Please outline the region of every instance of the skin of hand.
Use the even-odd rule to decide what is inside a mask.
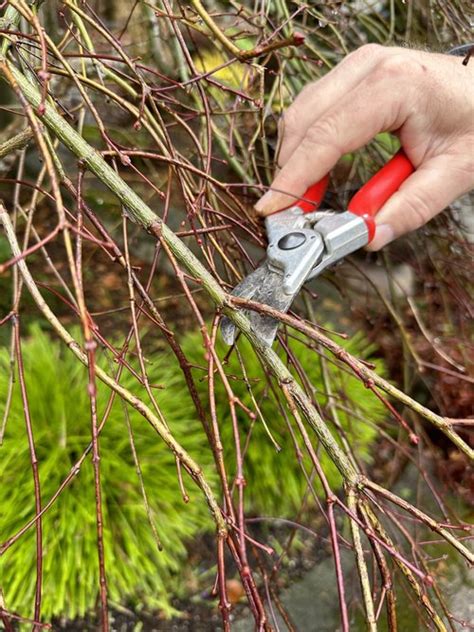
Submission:
[[[460,57],[409,49],[368,44],[353,52],[320,80],[305,87],[285,113],[280,126],[280,143],[277,163],[279,168],[269,191],[255,204],[255,211],[265,216],[288,207],[312,185],[330,171],[343,154],[359,149],[381,132],[389,131],[397,135],[405,152],[416,170],[390,198],[376,216],[376,234],[368,249],[377,250],[398,237],[422,226],[457,198],[474,187],[474,60],[464,66]]]

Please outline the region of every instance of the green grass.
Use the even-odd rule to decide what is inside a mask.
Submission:
[[[185,543],[201,531],[212,528],[207,507],[188,479],[189,504],[184,505],[177,481],[175,459],[158,436],[132,408],[128,412],[153,517],[164,550],[159,551],[146,514],[130,446],[123,405],[116,399],[101,436],[101,466],[104,508],[106,564],[110,599],[119,602],[140,602],[171,614],[170,598],[179,591],[179,573],[186,559]],[[90,442],[90,421],[86,371],[65,347],[51,340],[36,326],[31,331],[31,337],[23,346],[25,373],[39,466],[43,503],[50,498]],[[92,463],[89,455],[75,479],[44,516],[44,569],[43,612],[44,618],[60,614],[70,618],[83,614],[94,606],[97,597],[98,575],[95,505]],[[6,540],[34,515],[33,483],[20,395],[17,383],[0,460],[0,505],[2,509],[1,539]],[[156,397],[176,438],[193,454],[212,476],[212,456],[203,433],[198,430],[193,408],[181,378],[166,357],[158,356],[149,370],[151,383],[166,382],[168,388],[156,392]],[[8,550],[3,559],[2,571],[6,605],[12,610],[31,617],[35,582],[35,533],[33,528]],[[7,384],[7,352],[3,349],[0,353],[0,409],[3,413]],[[98,383],[98,415],[104,412],[108,399],[108,390]],[[123,385],[136,392],[136,382],[124,371]],[[193,425],[197,432],[188,432]]]

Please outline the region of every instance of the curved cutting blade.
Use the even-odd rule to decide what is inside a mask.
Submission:
[[[293,301],[295,294],[288,294],[283,291],[283,275],[270,269],[265,262],[233,289],[233,295],[269,305],[279,311],[287,312]],[[252,310],[245,310],[244,314],[248,317],[255,332],[260,339],[270,346],[275,338],[279,322],[272,317]],[[224,316],[221,325],[221,331],[223,339],[229,346],[235,342],[236,329],[231,320]]]
[[[254,295],[263,282],[268,269],[265,263],[246,276],[232,291],[232,295],[243,298],[250,299],[254,299]],[[227,317],[224,317],[221,322],[221,332],[223,339],[226,344],[231,345],[235,342],[236,330],[234,323]]]

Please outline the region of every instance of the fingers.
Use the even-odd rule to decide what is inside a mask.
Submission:
[[[396,81],[401,74],[398,61],[393,67],[389,66],[396,57],[392,56],[380,63],[352,90],[331,107],[308,128],[305,135],[274,179],[270,190],[260,199],[255,208],[261,215],[268,215],[294,203],[295,197],[303,195],[308,187],[326,175],[344,153],[353,151],[368,143],[378,132],[399,129],[414,110],[417,99],[414,80],[408,85],[404,75],[404,91],[397,90]],[[406,66],[402,69],[406,76]]]
[[[376,216],[376,230],[374,239],[367,248],[374,251],[378,250],[394,239],[404,234],[419,228],[450,204],[452,200],[469,191],[473,185],[474,171],[473,164],[464,158],[444,154],[430,159],[425,163],[404,182],[400,188],[386,203]]]
[[[373,69],[382,56],[387,53],[387,49],[377,44],[369,44],[358,49],[349,55],[327,74],[316,82],[310,84],[302,90],[293,103],[285,112],[280,124],[280,144],[277,159],[278,166],[284,166],[305,135],[308,128],[318,120],[324,113],[358,85]]]

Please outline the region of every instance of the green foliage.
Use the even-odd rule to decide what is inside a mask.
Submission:
[[[293,517],[300,507],[307,483],[296,456],[295,446],[286,422],[273,392],[269,391],[261,365],[249,342],[241,336],[238,346],[241,360],[244,364],[247,380],[242,379],[242,370],[238,354],[233,351],[225,368],[235,395],[249,408],[256,413],[253,399],[262,413],[263,422],[258,414],[254,423],[240,407],[236,408],[242,449],[245,450],[244,471],[247,484],[245,491],[248,510],[269,515]],[[315,350],[295,340],[291,340],[289,346],[314,391],[314,396],[331,431],[338,436],[327,410],[328,398],[323,376],[322,361],[326,365],[329,385],[336,404],[339,421],[346,437],[358,458],[366,462],[370,462],[370,448],[376,436],[376,429],[365,421],[378,423],[385,416],[385,409],[379,400],[352,374],[328,360],[323,360]],[[230,472],[235,475],[235,445],[227,395],[221,382],[216,375],[216,405],[225,459]],[[384,374],[383,362],[373,357],[375,348],[359,333],[341,344],[352,354],[375,363],[378,373]],[[196,365],[205,366],[204,355],[198,334],[188,334],[182,342],[187,357]],[[322,448],[318,455],[330,485],[336,490],[342,483],[339,472]],[[205,398],[208,385],[201,370],[195,368],[197,381]],[[307,472],[311,472],[311,463],[300,440],[299,446],[303,455],[302,462]],[[217,349],[221,359],[228,352],[228,348],[218,341]],[[316,476],[313,487],[319,491],[321,487]],[[269,433],[281,449],[276,448]],[[308,428],[311,438],[316,439],[312,431]]]
[[[164,550],[160,552],[148,520],[131,450],[123,404],[116,398],[101,435],[101,467],[105,529],[106,570],[111,601],[141,603],[171,615],[170,598],[180,593],[180,581],[186,558],[185,544],[200,532],[214,528],[205,503],[192,482],[186,485],[191,501],[184,505],[177,480],[175,459],[157,435],[133,409],[127,408],[152,514]],[[39,467],[43,505],[49,500],[90,442],[90,417],[86,371],[63,345],[51,339],[36,326],[23,344],[25,374]],[[254,397],[268,428],[281,450],[277,451],[259,415],[254,422],[237,407],[241,443],[244,450],[247,509],[258,514],[295,517],[307,487],[285,419],[263,376],[263,371],[247,340],[240,340],[239,347],[251,393],[248,388],[236,352],[232,353],[225,369],[236,395],[255,412]],[[44,555],[43,618],[60,615],[70,618],[83,614],[95,606],[98,592],[95,503],[92,462],[89,454],[71,485],[65,489],[43,518],[43,549]],[[1,541],[8,539],[34,515],[34,489],[19,386],[16,382],[0,462],[0,505],[2,509]],[[167,384],[164,390],[155,390],[156,399],[174,435],[198,461],[211,481],[216,480],[210,447],[195,414],[178,364],[167,354],[159,354],[154,363],[147,366],[150,384]],[[341,424],[358,457],[367,460],[376,431],[363,420],[378,421],[383,415],[381,404],[356,379],[327,360],[329,382],[336,399]],[[35,585],[35,531],[33,527],[5,553],[2,564],[3,584],[7,608],[32,616]],[[315,389],[315,397],[324,413],[327,402],[319,354],[294,340],[289,346]],[[227,395],[217,375],[216,380],[217,411],[229,474],[235,476],[235,449]],[[207,366],[200,333],[185,334],[181,344],[189,360],[199,367]],[[5,407],[8,379],[8,351],[0,349],[0,412]],[[373,351],[361,334],[344,343],[349,351],[370,360]],[[332,487],[340,487],[340,476],[322,449],[318,454]],[[100,420],[107,406],[110,392],[98,381],[98,409]],[[143,398],[144,390],[126,370],[120,383]],[[201,397],[207,402],[207,381],[201,368],[193,368]],[[116,365],[99,353],[97,362],[110,372]],[[217,351],[222,358],[229,350],[218,342]],[[310,472],[310,460],[303,456],[303,464]]]
[[[177,481],[175,459],[160,438],[132,408],[127,409],[153,517],[163,548],[159,551],[146,514],[130,446],[123,404],[116,398],[102,433],[100,442],[105,534],[106,567],[110,598],[117,602],[137,601],[161,609],[166,615],[171,613],[170,598],[179,592],[179,575],[186,558],[185,543],[199,531],[212,529],[207,507],[193,484],[187,481],[190,502],[185,506]],[[36,326],[29,340],[23,344],[25,374],[39,466],[43,504],[48,501],[90,442],[90,418],[86,371],[63,345],[52,341]],[[43,616],[62,615],[72,618],[94,608],[98,592],[98,567],[96,541],[96,520],[92,462],[89,454],[75,479],[44,516],[44,561]],[[34,515],[34,489],[19,386],[17,382],[0,461],[0,505],[2,509],[1,540],[9,538]],[[188,432],[194,422],[194,410],[177,370],[169,366],[168,357],[161,355],[149,369],[151,384],[166,383],[168,388],[154,392],[174,435],[195,458],[212,474],[212,456],[203,432]],[[33,527],[7,551],[2,560],[3,589],[7,608],[27,616],[32,614],[35,585],[35,531]],[[0,412],[4,410],[8,376],[8,352],[0,349]],[[98,382],[98,402],[99,420],[104,413],[110,392]],[[137,382],[125,370],[121,383],[132,391],[137,391]],[[99,363],[110,370],[107,358],[101,357]]]

